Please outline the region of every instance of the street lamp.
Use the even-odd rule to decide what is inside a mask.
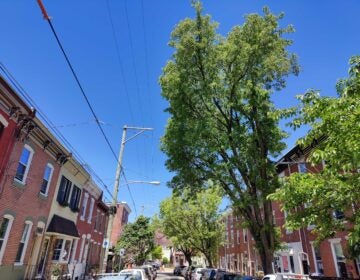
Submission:
[[[121,143],[118,159],[116,174],[114,186],[114,190],[112,198],[111,208],[115,210],[117,203],[117,199],[120,180],[120,175],[122,171],[123,173],[122,161],[124,150],[125,144],[141,134],[146,131],[153,130],[153,128],[130,127],[126,126],[123,127],[123,131]],[[108,226],[107,230],[106,239],[110,241],[112,230],[114,218],[114,213],[111,213],[108,220]],[[107,266],[107,262],[109,251],[109,244],[106,245],[103,263],[103,271],[105,272]],[[126,133],[128,129],[135,130],[138,132],[126,140]],[[141,181],[137,181],[139,183],[148,183],[156,185],[160,185],[160,182],[156,181],[149,182]],[[132,181],[135,182],[136,184],[136,181]]]

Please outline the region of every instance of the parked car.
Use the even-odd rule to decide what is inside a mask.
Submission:
[[[107,280],[147,280],[147,278],[143,269],[125,269],[114,275],[114,273],[110,273],[106,274],[106,273],[99,275],[98,274],[99,278],[96,279]]]
[[[202,271],[202,275],[200,280],[208,280],[210,279],[210,275],[213,270],[216,274],[216,270],[218,269],[212,268],[207,268]]]
[[[148,280],[155,280],[157,275],[156,276],[156,272],[153,268],[152,265],[144,265],[140,267],[139,268],[139,269],[143,269],[145,272],[145,274]]]
[[[187,266],[176,266],[174,269],[173,274],[177,276],[180,276],[181,274],[181,270],[185,268]]]
[[[268,274],[263,277],[262,280],[310,280],[309,276],[307,275],[298,274],[292,273],[277,273],[275,274]]]
[[[203,268],[194,268],[191,272],[191,280],[200,280],[202,276],[205,269]]]
[[[191,271],[191,267],[189,267],[185,266],[185,267],[181,269],[180,274],[181,277],[182,275],[185,279],[189,279]]]

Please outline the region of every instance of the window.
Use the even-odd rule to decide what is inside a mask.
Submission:
[[[307,172],[306,163],[299,163],[298,168],[300,173],[306,173]]]
[[[237,244],[240,244],[240,232],[241,231],[237,230]]]
[[[54,169],[52,165],[48,163],[45,168],[44,175],[43,174],[43,179],[40,191],[40,193],[46,196],[47,196],[50,183],[52,177],[53,169]]]
[[[19,161],[15,177],[16,180],[22,183],[25,183],[26,179],[29,169],[32,158],[34,151],[27,145],[25,145],[22,151]]]
[[[0,139],[2,135],[5,127],[0,121]]]
[[[337,272],[337,276],[340,277],[347,277],[346,261],[345,257],[343,253],[342,247],[339,241],[333,241],[332,244],[332,249],[335,266]],[[330,242],[332,241],[330,240],[329,240]]]
[[[5,215],[0,222],[0,265],[4,254],[7,242],[12,224],[12,223],[14,219],[13,217],[9,215]]]
[[[320,252],[320,248],[317,246],[316,248],[313,244],[312,246],[314,258],[314,261],[316,272],[317,273],[325,274],[324,273],[322,258]]]
[[[15,261],[16,263],[21,264],[22,264],[25,254],[27,245],[29,238],[32,226],[32,222],[28,221],[26,221],[24,227],[24,228],[20,242],[16,256]]]
[[[60,205],[65,206],[69,205],[68,204],[68,200],[72,184],[70,180],[69,180],[64,176],[62,176],[59,188],[57,199]]]
[[[81,189],[74,185],[73,188],[71,196],[70,205],[71,210],[74,211],[78,211],[79,209],[79,205],[81,194]]]
[[[284,211],[284,220],[286,221],[288,215],[286,211]],[[286,234],[291,234],[293,231],[286,228]]]
[[[4,130],[6,129],[4,128],[8,126],[8,123],[4,117],[0,114],[0,139],[2,135]]]
[[[87,204],[89,196],[89,194],[87,193],[85,193],[84,196],[81,209],[81,215],[80,219],[83,220],[85,219]]]
[[[91,198],[90,208],[89,215],[87,221],[89,223],[91,223],[92,216],[93,212],[94,204],[95,200],[94,202],[94,198]]]
[[[247,236],[247,230],[245,229],[243,229],[243,237],[244,243],[246,243],[248,239]]]
[[[335,219],[340,220],[344,219],[345,217],[344,212],[343,212],[339,210],[335,210],[334,212],[333,210],[333,215]]]
[[[71,250],[72,240],[68,239],[56,239],[54,248],[52,260],[62,262],[67,262],[71,253]]]

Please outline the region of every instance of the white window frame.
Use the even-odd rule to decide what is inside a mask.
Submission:
[[[69,260],[71,256],[70,255],[72,245],[74,241],[74,239],[64,237],[60,236],[58,236],[60,237],[55,239],[58,240],[62,240],[62,243],[60,251],[59,259],[57,260],[51,259],[52,263],[68,263]],[[62,257],[64,253],[65,245],[67,241],[70,241],[69,252],[67,252],[67,254],[66,259],[62,259],[64,258]],[[55,248],[53,248],[52,253],[54,253]]]
[[[248,242],[248,238],[247,229],[243,229],[243,239],[244,243],[247,243]]]
[[[78,261],[78,262],[82,263],[82,260],[84,249],[85,244],[86,236],[84,233],[82,236],[82,241],[81,245],[80,250]]]
[[[87,261],[87,257],[89,252],[89,249],[91,241],[91,234],[87,234],[86,238],[86,242],[83,255],[82,258],[82,263],[85,263]]]
[[[48,163],[47,164],[45,167],[43,178],[44,181],[45,177],[44,179],[46,173],[45,173],[48,167],[51,171],[50,172],[49,179],[48,177],[47,185],[45,193],[42,192],[40,188],[40,194],[42,194],[44,196],[48,196],[48,193],[50,186],[53,174],[54,168],[54,166],[52,164]],[[42,184],[41,182],[41,186],[42,188]]]
[[[8,219],[9,221],[4,237],[2,246],[0,252],[0,265],[2,264],[2,260],[4,255],[7,243],[7,242],[9,238],[10,233],[14,219],[14,217],[12,215],[6,214],[2,217]]]
[[[302,162],[298,164],[298,172],[302,174],[304,174],[308,172],[308,170],[306,166],[306,162]],[[301,168],[302,165],[305,169],[304,173]]]
[[[8,127],[8,122],[2,114],[0,114],[0,121],[6,129],[7,125]]]
[[[18,167],[20,163],[21,156],[24,150],[25,149],[26,149],[30,152],[29,156],[28,161],[26,164],[25,172],[24,173],[23,178],[24,179],[20,180],[16,178],[16,174],[15,172],[14,180],[24,185],[25,185],[28,174],[32,160],[34,153],[34,151],[29,145],[25,144],[21,152],[20,157],[17,163],[18,163],[17,167],[16,168],[16,173],[18,168]],[[22,162],[21,164],[23,164]]]
[[[82,212],[80,218],[83,222],[85,219],[86,213],[88,201],[89,195],[89,193],[85,192],[84,193],[82,204],[81,211]]]
[[[284,210],[283,213],[284,211],[284,218],[285,222],[286,222],[288,215],[287,211]],[[293,231],[286,228],[285,229],[286,234],[292,234],[293,232]]]
[[[25,224],[21,239],[19,243],[19,246],[23,238],[26,226],[27,225],[28,225],[26,234],[24,242],[23,241],[24,245],[21,254],[20,261],[17,262],[15,261],[14,265],[23,265],[24,258],[26,254],[28,243],[30,237],[33,224],[33,222],[28,220],[24,222],[26,223]]]
[[[72,253],[70,257],[70,261],[68,262],[73,263],[75,262],[75,256],[77,249],[78,243],[78,239],[74,239],[72,245]]]
[[[337,277],[341,277],[340,274],[338,267],[338,263],[335,251],[335,244],[340,244],[341,247],[341,238],[335,238],[333,239],[329,239],[328,242],[330,242],[331,246],[331,250],[333,259],[333,261],[336,271]]]
[[[91,198],[90,209],[87,221],[90,225],[91,223],[92,218],[94,207],[95,199],[92,197]]]
[[[317,273],[320,273],[318,266],[317,260],[316,258],[315,247],[313,242],[311,240],[310,245],[311,243],[311,248],[313,257],[313,261],[315,269],[316,274]],[[321,259],[323,265],[323,261],[321,257]]]

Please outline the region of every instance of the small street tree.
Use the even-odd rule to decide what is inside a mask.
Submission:
[[[162,251],[162,247],[160,246],[155,246],[153,250],[151,252],[151,256],[153,260],[158,259],[156,260],[161,260],[162,258],[163,253]]]
[[[143,264],[147,257],[155,247],[154,242],[154,231],[150,225],[150,219],[141,215],[136,220],[134,223],[130,223],[125,226],[122,234],[116,246],[116,250],[119,251],[121,247],[125,249],[125,258],[128,259],[133,258],[136,264],[140,265]]]
[[[299,97],[301,101],[298,118],[294,120],[293,125],[296,129],[302,125],[309,125],[311,129],[307,136],[299,141],[300,146],[310,146],[315,140],[325,136],[325,140],[315,145],[308,161],[314,165],[324,162],[324,169],[319,173],[293,174],[285,183],[271,198],[281,201],[284,209],[288,214],[286,227],[297,229],[311,224],[315,226],[313,230],[317,237],[318,242],[330,237],[340,230],[348,230],[349,256],[356,257],[360,255],[360,135],[360,55],[350,59],[349,78],[340,80],[337,84],[338,97],[321,97],[317,91],[310,91]],[[302,207],[305,203],[307,207]]]
[[[279,186],[274,164],[271,159],[279,155],[285,147],[283,140],[287,135],[279,128],[279,120],[287,115],[287,110],[280,110],[275,107],[271,99],[272,92],[285,88],[285,77],[292,73],[297,74],[299,69],[295,56],[287,51],[292,42],[283,36],[293,31],[292,26],[281,28],[278,22],[283,15],[276,16],[270,13],[269,9],[265,8],[263,16],[256,14],[247,15],[244,25],[234,27],[225,38],[216,33],[217,24],[211,21],[210,16],[203,16],[200,3],[195,3],[196,19],[188,18],[180,22],[172,32],[169,45],[175,49],[172,58],[165,66],[160,81],[163,96],[169,103],[168,112],[170,116],[162,142],[162,150],[168,155],[167,168],[175,174],[169,185],[178,191],[190,185],[193,190],[203,189],[208,179],[220,186],[231,201],[236,212],[242,216],[254,239],[266,274],[272,271],[273,254],[279,243],[273,222],[271,201],[266,198]]]
[[[224,228],[221,222],[221,216],[219,212],[219,206],[222,199],[218,188],[208,188],[210,189],[191,195],[189,191],[184,191],[181,197],[174,195],[170,198],[163,200],[160,205],[160,219],[164,233],[172,239],[176,248],[182,251],[191,266],[191,257],[197,252],[202,253],[211,267],[216,264],[218,250],[222,240]]]

